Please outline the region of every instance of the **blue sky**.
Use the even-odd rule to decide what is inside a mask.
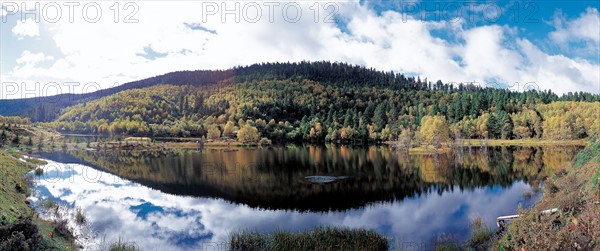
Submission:
[[[520,37],[526,38],[544,46],[544,50],[549,53],[583,57],[596,63],[600,62],[600,56],[592,54],[577,54],[573,51],[555,46],[547,40],[548,34],[556,30],[556,21],[576,18],[588,8],[598,9],[600,1],[594,1],[576,0],[572,1],[560,0],[532,1],[474,1],[417,1],[413,0],[403,1],[394,1],[384,0],[366,1],[362,0],[361,3],[373,9],[380,15],[387,11],[401,12],[413,15],[422,20],[429,21],[452,20],[458,18],[466,18],[465,27],[475,27],[489,25],[505,25],[518,28]],[[440,37],[448,39],[450,34],[442,33]]]
[[[0,30],[0,82],[0,98],[17,98],[26,95],[50,95],[59,92],[85,92],[115,86],[126,82],[179,70],[220,69],[259,62],[276,61],[326,60],[339,61],[410,74],[433,81],[456,82],[472,82],[521,90],[527,85],[562,93],[577,91],[600,93],[600,34],[599,1],[379,1],[293,2],[237,2],[143,1],[130,4],[110,2],[85,2],[73,7],[72,23],[68,16],[69,7],[62,2],[40,2],[35,14],[22,15],[20,2],[2,2]],[[35,9],[31,2],[26,9]]]

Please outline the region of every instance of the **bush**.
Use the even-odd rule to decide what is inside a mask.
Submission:
[[[15,190],[20,193],[24,193],[25,192],[25,188],[23,184],[21,183],[16,183],[15,186]]]
[[[54,228],[54,232],[55,232],[60,235],[68,238],[72,236],[71,232],[68,227],[68,224],[66,220],[61,220],[57,222]]]
[[[583,203],[582,198],[580,194],[574,191],[558,198],[557,197],[558,203],[559,209],[560,209],[564,212],[574,213],[574,214],[578,213],[581,209],[583,205]]]
[[[40,236],[38,228],[33,222],[32,224],[31,218],[23,218],[21,217],[11,224],[4,226],[0,226],[0,250],[44,250],[43,240],[41,234]]]
[[[77,208],[75,214],[75,222],[79,224],[82,224],[86,222],[86,217],[81,208]]]
[[[39,168],[39,167],[35,169],[35,174],[36,176],[40,176],[43,175],[44,171],[43,168]]]
[[[559,192],[559,188],[552,179],[547,179],[545,183],[545,193],[548,194],[554,194]]]

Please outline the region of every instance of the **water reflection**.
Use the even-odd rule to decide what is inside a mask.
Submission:
[[[479,150],[465,151],[463,155],[417,156],[405,156],[380,147],[365,148],[304,146],[288,146],[263,149],[244,149],[234,152],[213,151],[181,153],[177,154],[81,152],[45,154],[46,158],[69,164],[51,163],[45,167],[47,173],[38,180],[35,199],[54,198],[72,206],[82,207],[88,215],[93,230],[110,241],[121,238],[138,243],[143,250],[160,248],[192,250],[224,240],[230,231],[241,229],[257,229],[264,231],[279,229],[307,229],[319,225],[339,225],[370,228],[394,238],[398,247],[410,242],[430,244],[437,236],[452,233],[460,241],[468,236],[468,217],[479,213],[490,226],[497,215],[512,214],[519,203],[530,204],[523,194],[536,188],[542,178],[550,174],[570,160],[577,149],[551,148],[493,148],[483,154]],[[303,178],[312,175],[347,176],[351,178],[325,184],[312,184]]]

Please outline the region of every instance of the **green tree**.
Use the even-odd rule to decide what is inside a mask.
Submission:
[[[375,126],[375,130],[376,132],[380,132],[385,125],[387,124],[387,120],[385,108],[385,103],[380,103],[375,109],[373,119],[373,123]]]

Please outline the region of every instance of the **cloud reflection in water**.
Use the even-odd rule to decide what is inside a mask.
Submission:
[[[519,203],[523,203],[523,192],[530,190],[530,186],[519,180],[509,187],[492,186],[467,190],[455,189],[439,194],[433,191],[426,194],[394,202],[371,203],[364,207],[340,212],[299,212],[291,210],[269,210],[253,208],[219,199],[171,195],[144,186],[80,164],[65,164],[49,161],[49,164],[44,166],[45,174],[38,179],[32,200],[54,199],[73,207],[79,207],[83,209],[99,242],[103,238],[109,242],[120,239],[134,243],[143,250],[154,250],[164,248],[171,250],[199,250],[226,240],[229,233],[236,230],[255,229],[266,232],[278,229],[297,230],[309,229],[319,225],[333,225],[370,228],[393,238],[397,246],[412,242],[417,243],[434,241],[436,236],[452,233],[460,240],[468,237],[468,217],[475,214],[481,215],[489,225],[494,224],[494,218],[499,215],[512,214]],[[92,249],[99,243],[88,243],[86,248]]]

